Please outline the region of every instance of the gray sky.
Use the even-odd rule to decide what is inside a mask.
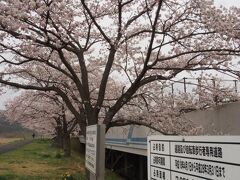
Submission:
[[[225,6],[228,7],[232,6],[236,6],[240,7],[240,0],[215,0],[216,5],[217,4],[220,4]]]
[[[12,99],[18,95],[19,95],[19,92],[18,91],[9,89],[8,91],[7,89],[7,93],[3,95],[0,95],[0,110],[4,109],[4,104],[8,101]],[[227,7],[236,6],[240,7],[240,0],[215,0],[216,5],[222,5]]]

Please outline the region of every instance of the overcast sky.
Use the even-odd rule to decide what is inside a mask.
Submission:
[[[8,90],[6,94],[2,95],[0,95],[0,110],[4,109],[4,105],[6,102],[14,97],[20,93],[16,92],[16,90]],[[222,5],[228,7],[232,6],[236,6],[240,7],[240,0],[215,0],[216,5],[219,5],[217,6]]]
[[[216,5],[217,4],[220,4],[225,6],[228,7],[232,6],[236,6],[240,7],[240,0],[215,0]]]

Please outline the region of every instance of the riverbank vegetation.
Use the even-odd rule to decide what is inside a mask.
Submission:
[[[6,153],[0,155],[0,180],[16,180],[14,179],[23,180],[29,180],[27,179],[35,180],[46,179],[55,180],[64,179],[66,176],[68,179],[85,180],[85,168],[84,155],[81,154],[74,151],[72,152],[72,156],[69,158],[65,158],[63,155],[63,151],[56,148],[52,146],[49,140],[34,140],[33,143],[27,145],[17,150]],[[105,178],[107,180],[115,180],[120,179],[114,174],[107,170]]]

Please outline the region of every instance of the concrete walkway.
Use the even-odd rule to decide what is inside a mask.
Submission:
[[[8,152],[14,150],[23,146],[32,142],[34,140],[30,139],[29,140],[25,140],[19,141],[14,143],[14,142],[12,143],[0,146],[0,154]]]

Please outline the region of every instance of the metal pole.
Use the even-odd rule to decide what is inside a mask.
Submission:
[[[174,107],[174,84],[172,82],[171,86],[172,90],[172,107]]]
[[[199,101],[201,101],[201,79],[199,78],[197,78],[198,82],[199,94]]]
[[[162,102],[163,104],[163,95],[164,97],[163,92],[163,87],[162,85],[161,90]]]
[[[237,88],[237,80],[234,80],[235,90],[236,93],[238,93]]]
[[[212,79],[214,91],[213,97],[214,95],[213,99],[214,97],[214,101],[217,105],[218,101],[218,96],[217,96],[215,91],[216,91],[215,87],[216,87],[215,79]]]
[[[98,125],[98,141],[97,145],[98,143],[97,150],[98,155],[97,162],[97,180],[104,180],[105,178],[104,179],[105,171],[105,132],[106,126],[104,125]]]
[[[187,92],[186,85],[186,79],[188,79],[184,77],[183,79],[184,83],[184,92],[186,93]]]
[[[212,79],[213,85],[214,90],[216,85],[215,83],[215,79]]]

